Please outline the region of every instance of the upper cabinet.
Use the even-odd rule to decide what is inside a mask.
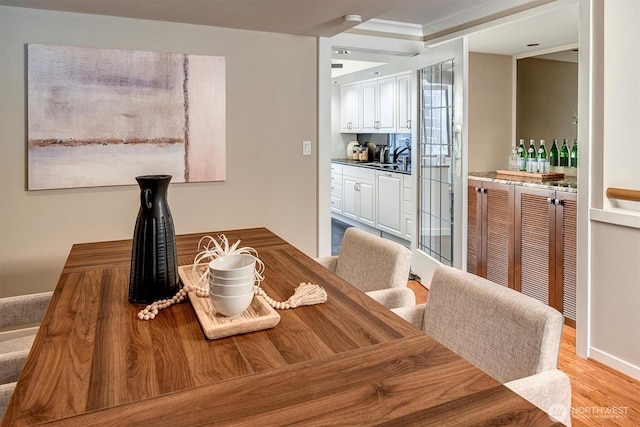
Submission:
[[[396,77],[397,109],[397,133],[411,133],[411,84],[410,73],[404,74]]]
[[[361,119],[362,97],[362,88],[361,84],[358,83],[347,85],[341,87],[341,120],[340,124],[342,133],[357,133],[361,131]]]
[[[411,96],[410,73],[341,86],[341,132],[346,133],[409,133],[411,128],[411,113],[410,102]]]
[[[363,107],[362,112],[363,124],[362,129],[364,133],[392,133],[396,132],[396,106],[397,102],[396,97],[396,77],[390,77],[366,82],[362,84],[362,91]]]

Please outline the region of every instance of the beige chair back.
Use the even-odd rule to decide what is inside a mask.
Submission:
[[[406,287],[410,271],[411,257],[411,251],[400,244],[383,238],[354,227],[350,227],[345,232],[338,257],[335,273],[362,291],[366,292],[394,287]]]
[[[533,375],[557,367],[564,316],[556,310],[530,297],[477,276],[449,267],[438,267],[433,276],[425,310],[423,328],[425,332],[502,383]]]

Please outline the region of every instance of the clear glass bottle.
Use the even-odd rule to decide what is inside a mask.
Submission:
[[[552,166],[559,166],[559,153],[557,145],[557,139],[553,139],[552,147],[551,148],[549,154],[549,165]]]
[[[570,167],[575,168],[579,167],[578,166],[578,144],[577,139],[574,139],[574,142],[571,149],[570,156]]]
[[[564,167],[568,167],[569,165],[569,151],[567,145],[567,139],[563,139],[563,143],[560,151],[559,160],[559,166]]]
[[[512,146],[511,150],[511,154],[509,155],[508,162],[508,170],[513,171],[519,171],[519,157],[516,146]]]
[[[549,165],[547,157],[547,153],[544,139],[540,139],[540,145],[537,152],[538,172],[544,174],[549,172]]]
[[[528,151],[527,162],[527,172],[532,173],[536,173],[537,171],[537,159],[535,145],[535,141],[532,139],[530,139],[529,147],[527,151]]]
[[[518,160],[519,170],[521,171],[525,171],[527,170],[526,161],[526,157],[527,152],[524,143],[524,139],[520,139],[518,149],[517,148]]]

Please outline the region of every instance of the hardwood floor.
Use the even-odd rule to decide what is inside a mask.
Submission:
[[[572,384],[572,426],[577,427],[608,426],[640,426],[640,382],[627,377],[612,370],[596,362],[584,359],[575,354],[575,329],[565,325],[562,339],[559,360],[559,368],[570,376]],[[428,290],[418,282],[410,281],[409,286],[416,294],[416,299],[418,304],[426,302]]]

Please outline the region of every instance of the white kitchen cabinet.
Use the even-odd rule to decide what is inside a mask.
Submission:
[[[342,215],[343,186],[343,167],[341,164],[331,163],[331,211]]]
[[[396,89],[396,76],[368,81],[361,84],[362,96],[362,132],[369,133],[396,133],[396,112],[397,108]]]
[[[381,230],[398,236],[403,238],[403,216],[402,212],[403,202],[403,175],[398,173],[385,172],[381,171],[376,173],[377,209],[377,220],[376,227]]]
[[[361,84],[357,83],[357,84],[346,85],[341,87],[341,120],[340,124],[342,133],[356,133],[361,131],[361,119],[362,97],[362,89]]]
[[[396,88],[397,114],[396,129],[398,133],[411,133],[411,77],[410,73],[396,76]]]
[[[403,225],[402,231],[404,239],[411,240],[413,229],[413,219],[415,211],[412,176],[410,175],[403,175],[403,203],[402,201]]]
[[[375,170],[353,166],[343,166],[343,183],[342,214],[346,217],[358,221],[371,226],[375,226]]]

